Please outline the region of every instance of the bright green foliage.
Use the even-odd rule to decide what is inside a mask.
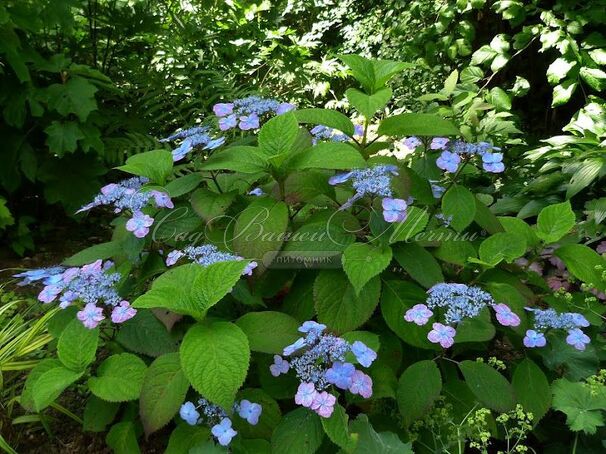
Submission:
[[[248,338],[251,351],[275,354],[280,354],[285,347],[294,342],[299,336],[298,330],[299,322],[288,315],[280,312],[268,311],[261,312],[249,312],[238,319],[235,323],[245,333]],[[272,332],[268,336],[268,328]]]
[[[102,362],[97,369],[96,376],[91,377],[88,381],[88,386],[93,394],[102,399],[111,402],[120,402],[134,400],[139,398],[140,393],[147,367],[143,361],[135,355],[127,353],[122,353],[111,356]]]
[[[151,363],[145,374],[141,390],[140,401],[140,413],[143,425],[147,434],[154,432],[168,423],[177,412],[182,403],[189,388],[189,383],[182,371],[178,353],[170,353],[159,357]]]
[[[194,389],[207,399],[226,408],[230,407],[234,400],[236,393],[245,380],[248,369],[250,357],[249,343],[245,334],[237,325],[226,322],[216,322],[208,324],[197,324],[189,330],[183,340],[180,350],[181,365],[184,373]]]
[[[343,268],[355,290],[356,295],[360,295],[360,292],[371,279],[382,272],[389,264],[392,258],[392,251],[390,247],[374,247],[370,245],[361,243],[354,243],[346,248],[343,253],[342,260]]]
[[[73,319],[66,327],[62,333],[57,346],[58,356],[62,363],[68,368],[77,372],[83,371],[95,358],[98,343],[99,333],[98,329],[86,329],[79,320]]]
[[[564,379],[559,379],[553,383],[553,394],[554,398],[553,405],[555,409],[561,411],[567,415],[567,425],[574,431],[582,431],[589,434],[596,433],[597,428],[604,425],[604,420],[603,411],[606,410],[606,396],[603,387],[597,391],[593,391],[590,387],[582,383],[574,383]]]

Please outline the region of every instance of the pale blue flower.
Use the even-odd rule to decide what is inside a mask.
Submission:
[[[460,156],[456,153],[444,150],[441,154],[436,160],[436,164],[440,169],[445,170],[452,173],[456,172],[461,161]]]
[[[351,347],[351,350],[357,360],[361,365],[368,368],[377,357],[376,352],[368,347],[367,345],[360,341],[354,341]]]
[[[546,346],[546,339],[543,333],[531,329],[526,331],[526,334],[523,340],[524,345],[529,348],[542,347]]]
[[[195,405],[191,402],[187,401],[180,408],[179,414],[182,419],[186,421],[190,425],[196,425],[200,417],[200,413],[196,409]]]
[[[230,419],[226,417],[222,419],[220,423],[213,426],[211,432],[215,438],[216,438],[220,445],[225,446],[229,445],[232,439],[237,435],[236,431],[232,429],[232,423]]]

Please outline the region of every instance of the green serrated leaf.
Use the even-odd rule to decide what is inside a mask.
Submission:
[[[283,348],[297,340],[300,336],[298,332],[299,322],[290,316],[281,312],[269,311],[264,311],[260,312],[250,312],[242,316],[235,322],[246,335],[248,338],[251,351],[273,354],[281,354]],[[272,335],[268,336],[267,331],[270,327]]]
[[[59,339],[57,349],[58,356],[63,365],[72,370],[78,372],[82,372],[95,358],[99,336],[99,328],[89,329],[84,326],[81,321],[77,319],[73,319],[66,327],[63,331]]]
[[[100,364],[96,372],[97,376],[91,377],[88,381],[88,386],[93,394],[102,399],[111,402],[120,402],[134,400],[139,398],[144,377],[147,368],[144,362],[138,356],[128,353],[121,353],[109,357]]]
[[[235,324],[226,322],[213,322],[215,323],[196,324],[187,331],[180,348],[181,365],[184,373],[194,388],[207,399],[227,409],[233,404],[236,393],[243,383],[247,373],[250,359],[250,351],[247,337],[241,329]]]
[[[364,324],[373,313],[378,303],[381,287],[381,281],[377,278],[371,279],[362,289],[357,297],[353,287],[344,273],[337,270],[322,270],[314,282],[314,296],[315,306],[319,321],[326,324],[332,329],[340,333],[354,330]]]
[[[416,113],[406,113],[389,117],[382,121],[378,130],[378,135],[397,136],[445,136],[460,135],[459,131],[452,122],[434,114]]]
[[[465,187],[458,185],[453,185],[444,195],[442,199],[442,208],[443,214],[447,217],[452,217],[450,225],[458,232],[462,231],[474,220],[476,212],[476,199],[472,193]]]
[[[158,430],[170,422],[173,417],[178,411],[185,398],[189,384],[181,368],[180,357],[178,353],[170,353],[159,357],[151,363],[145,374],[140,396],[140,413],[142,422],[147,435]]]
[[[393,93],[389,87],[385,87],[380,89],[370,96],[354,88],[348,89],[345,94],[349,102],[354,108],[368,119],[372,119],[375,114],[380,110],[384,109],[391,98]]]
[[[460,363],[459,367],[469,388],[480,402],[490,408],[500,412],[506,412],[511,410],[515,404],[515,400],[511,384],[506,380],[504,376],[487,364],[480,362],[467,360]]]
[[[127,159],[124,165],[116,168],[128,173],[149,178],[152,182],[163,185],[167,177],[171,174],[173,166],[173,158],[171,153],[166,150],[153,150],[147,152],[136,154]]]
[[[274,431],[271,438],[272,452],[282,452],[292,454],[313,454],[320,446],[324,437],[323,428],[318,415],[305,408],[299,408],[285,415]]]
[[[538,216],[536,233],[538,237],[548,244],[556,242],[569,232],[575,226],[576,218],[569,201],[561,203],[547,206],[541,210]]]
[[[375,247],[365,243],[353,243],[344,250],[342,257],[342,262],[343,268],[355,290],[357,296],[366,284],[366,283],[386,269],[392,258],[392,251],[390,247]]]
[[[426,414],[440,394],[442,387],[442,380],[440,372],[434,361],[425,360],[414,363],[406,369],[400,378],[397,393],[397,400],[400,411],[404,419],[404,423],[408,426],[413,422]]]

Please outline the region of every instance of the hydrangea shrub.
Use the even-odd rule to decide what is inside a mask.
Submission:
[[[42,412],[74,383],[83,383],[88,393],[83,430],[108,430],[107,442],[116,452],[137,452],[137,438],[163,429],[170,433],[167,452],[188,452],[190,448],[211,449],[211,444],[238,452],[410,452],[424,445],[437,426],[422,423],[429,414],[438,425],[440,411],[462,428],[467,414],[498,415],[503,425],[513,417],[528,431],[545,416],[552,403],[550,382],[561,376],[579,380],[597,371],[604,296],[604,257],[575,236],[575,213],[567,200],[544,208],[534,224],[515,217],[495,217],[489,206],[507,171],[507,151],[480,138],[474,143],[462,141],[456,125],[434,113],[384,115],[392,92],[387,83],[405,64],[344,55],[358,86],[346,92],[356,120],[334,110],[300,108],[284,101],[255,96],[216,103],[211,119],[165,138],[174,151],[158,150],[133,156],[120,169],[131,176],[106,186],[82,211],[110,206],[116,215],[112,240],[83,250],[58,266],[16,274],[24,285],[39,285],[39,301],[63,308],[52,322],[52,334],[57,337],[57,359],[45,359],[29,375],[20,404],[32,412]],[[444,441],[453,451],[468,439],[460,432]],[[395,143],[409,151],[402,160],[389,154]],[[481,432],[497,440],[502,435],[484,421]],[[582,359],[585,368],[577,371],[568,365],[570,358]]]

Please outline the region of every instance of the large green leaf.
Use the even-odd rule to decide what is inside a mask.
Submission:
[[[114,454],[136,454],[140,453],[135,430],[135,426],[133,421],[124,421],[116,424],[111,428],[106,437],[106,444],[113,450]]]
[[[411,277],[425,287],[428,288],[439,282],[444,282],[444,277],[440,266],[436,260],[430,252],[416,243],[399,243],[394,250],[394,256],[396,260]]]
[[[390,60],[370,59],[357,55],[352,54],[350,55],[340,55],[339,57],[350,69],[354,77],[363,87],[367,93],[371,94],[382,88],[393,76],[407,68],[414,67],[409,63],[399,62]]]
[[[236,393],[243,383],[248,370],[250,355],[249,343],[246,335],[237,325],[227,322],[214,322],[194,325],[187,331],[180,348],[181,365],[184,373],[196,391],[209,400],[227,409],[233,404]]]
[[[480,362],[467,360],[460,363],[459,367],[469,388],[480,402],[490,408],[500,412],[506,412],[511,410],[515,404],[513,389],[511,385],[504,376],[487,364]]]
[[[274,430],[271,441],[272,449],[272,453],[307,454],[312,454],[316,452],[322,443],[324,436],[323,428],[318,415],[305,408],[298,408],[285,415],[278,426]]]
[[[72,113],[76,115],[81,122],[85,122],[91,112],[97,109],[97,104],[94,96],[97,91],[96,87],[86,79],[81,77],[76,76],[69,78],[67,82],[63,84],[52,84],[46,90],[47,101],[50,108],[55,110],[65,118]]]
[[[553,243],[558,241],[572,229],[576,222],[576,218],[569,201],[557,204],[550,205],[542,209],[538,216],[536,233],[538,237],[546,243]]]
[[[176,350],[176,342],[167,330],[165,325],[149,310],[140,309],[136,316],[122,324],[115,340],[130,351],[154,357],[167,353],[172,352]],[[149,341],[153,338],[153,342]]]
[[[363,287],[373,278],[381,273],[390,264],[392,257],[392,251],[390,247],[375,247],[365,243],[353,243],[344,250],[342,257],[342,262],[343,268],[355,290],[358,296]]]
[[[206,188],[200,188],[191,194],[191,198],[190,201],[193,209],[205,222],[209,222],[225,213],[238,194],[237,191],[233,191],[220,193],[214,192]]]
[[[33,406],[36,412],[39,412],[50,405],[66,388],[77,380],[82,376],[82,372],[76,372],[66,368],[58,366],[50,369],[42,373],[33,384],[32,391]]]
[[[568,270],[572,275],[586,284],[590,284],[603,291],[606,290],[606,284],[601,279],[602,271],[598,268],[606,266],[606,261],[592,249],[587,246],[580,244],[572,244],[563,246],[557,249],[554,253],[565,263]]]
[[[178,353],[170,353],[159,357],[152,362],[145,374],[140,396],[140,416],[147,435],[154,432],[167,424],[178,411],[185,398],[189,384],[181,368],[180,357]]]
[[[357,440],[349,433],[349,418],[344,408],[337,403],[332,414],[329,418],[321,418],[321,421],[324,431],[330,440],[346,452],[350,452],[355,448]]]
[[[404,320],[404,315],[407,310],[416,304],[424,303],[427,298],[426,292],[420,287],[414,283],[401,280],[385,280],[383,283],[383,292],[381,298],[381,310],[383,317],[389,328],[408,344],[418,348],[437,350],[441,347],[431,343],[427,338],[427,334],[431,329],[431,324],[420,326],[413,323],[409,323]]]
[[[512,378],[512,385],[515,391],[517,400],[525,409],[533,414],[533,424],[537,424],[550,408],[551,404],[551,389],[547,378],[539,366],[531,360],[527,358],[517,365]]]
[[[406,444],[401,441],[398,435],[392,432],[376,432],[368,420],[368,417],[364,414],[360,414],[355,420],[350,423],[350,430],[358,440],[353,454],[364,454],[368,453],[379,454],[413,454],[412,447],[410,442]]]
[[[281,354],[284,347],[294,342],[300,337],[298,332],[299,322],[290,316],[281,312],[269,311],[261,312],[250,312],[242,316],[235,322],[240,328],[247,335],[251,350],[264,353]],[[271,329],[271,335],[268,335],[268,329]]]
[[[414,241],[416,235],[422,232],[426,227],[429,221],[429,216],[426,209],[421,209],[413,206],[408,208],[406,218],[403,222],[393,223],[390,228],[385,232],[390,235],[389,237],[389,244],[401,241]]]
[[[99,398],[94,395],[90,395],[85,406],[83,416],[83,431],[100,432],[104,432],[106,428],[114,419],[120,407],[120,404],[116,402],[109,402]]]
[[[81,321],[77,319],[73,319],[66,327],[63,331],[59,339],[57,349],[58,356],[61,361],[67,368],[77,372],[81,372],[94,360],[99,338],[99,328],[89,329],[84,326]]]
[[[207,310],[223,298],[233,287],[240,278],[248,261],[228,261],[215,263],[206,267],[195,264],[190,264],[179,266],[164,273],[154,281],[150,290],[135,300],[133,306],[137,308],[165,308],[180,314],[190,315],[199,319],[203,318]]]
[[[289,153],[296,141],[298,133],[298,126],[297,119],[292,111],[278,116],[271,119],[263,125],[259,132],[258,139],[260,149],[269,156],[274,156]]]
[[[429,360],[423,360],[415,363],[408,367],[400,377],[397,394],[397,400],[400,411],[404,419],[404,423],[408,426],[413,422],[426,414],[432,405],[439,396],[442,388],[442,381],[440,371],[434,362]]]
[[[490,236],[481,243],[479,250],[479,256],[481,260],[494,266],[504,260],[509,263],[525,254],[527,245],[524,237],[513,233],[501,232]]]
[[[287,230],[289,221],[287,205],[281,201],[276,201],[270,198],[261,198],[251,203],[238,217],[234,226],[233,243],[234,250],[241,256],[255,260],[261,265],[267,266],[278,253],[284,240],[284,235]]]
[[[137,356],[129,353],[121,353],[109,357],[101,363],[97,370],[97,376],[91,377],[88,381],[88,385],[92,393],[101,399],[112,402],[120,402],[134,400],[139,398],[140,393],[145,373],[147,368],[144,362]]]
[[[286,165],[291,169],[297,170],[308,169],[332,169],[339,170],[366,167],[366,162],[360,153],[352,146],[348,144],[339,142],[321,142],[314,146],[306,149],[294,156]]]
[[[172,154],[166,150],[153,150],[147,152],[136,154],[127,159],[126,164],[122,165],[118,169],[132,174],[149,178],[152,182],[163,185],[166,179],[172,173],[173,161]]]
[[[350,104],[363,115],[368,119],[372,118],[376,112],[385,107],[391,98],[392,94],[392,90],[390,88],[386,87],[380,89],[375,93],[371,95],[368,95],[354,88],[348,89],[345,94]]]
[[[20,403],[22,407],[29,411],[35,411],[35,405],[33,397],[33,388],[38,379],[45,373],[56,368],[62,368],[62,363],[56,359],[46,358],[39,362],[28,374],[20,398]]]
[[[63,264],[67,266],[82,266],[93,262],[99,259],[108,259],[123,252],[124,244],[120,241],[111,241],[104,243],[98,244],[84,249],[64,260]]]
[[[378,130],[378,135],[397,136],[455,136],[460,134],[459,130],[455,127],[453,123],[438,116],[433,114],[417,113],[406,113],[389,117],[382,121]]]
[[[58,121],[54,121],[43,130],[47,134],[47,138],[46,142],[51,152],[59,156],[62,156],[66,153],[72,153],[76,151],[78,139],[79,140],[86,138],[76,121],[66,121],[62,122]]]
[[[259,148],[251,146],[233,146],[214,154],[199,167],[203,170],[228,170],[243,173],[257,173],[266,171],[269,165],[268,160],[268,156]]]
[[[476,198],[465,186],[455,185],[446,192],[442,199],[442,210],[444,215],[451,218],[450,226],[459,232],[463,230],[474,220],[476,211]]]
[[[326,324],[330,328],[340,333],[353,330],[364,324],[372,315],[378,303],[382,284],[378,278],[371,279],[357,295],[344,272],[336,270],[323,270],[318,276],[314,284],[314,296],[315,306],[319,321]]]

